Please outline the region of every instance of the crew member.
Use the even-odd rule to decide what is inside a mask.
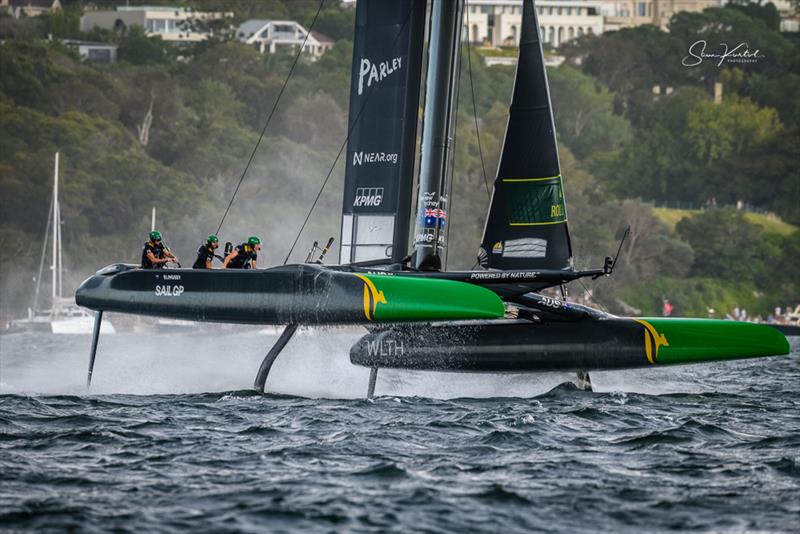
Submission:
[[[211,269],[212,267],[213,260],[216,256],[215,252],[219,245],[219,241],[217,236],[212,234],[208,236],[207,242],[199,247],[197,254],[197,258],[192,267],[195,269]]]
[[[223,263],[223,268],[238,269],[253,269],[257,268],[257,253],[261,248],[261,243],[259,237],[251,236],[248,241],[237,246],[231,253],[227,255]]]
[[[141,262],[141,267],[147,269],[159,269],[164,268],[165,264],[171,261],[179,264],[179,260],[162,241],[162,236],[160,232],[155,230],[150,232],[149,237],[149,241],[144,244]]]

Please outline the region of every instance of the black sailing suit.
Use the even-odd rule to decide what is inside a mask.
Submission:
[[[257,260],[257,252],[251,246],[246,243],[244,243],[236,247],[237,254],[228,264],[228,269],[251,269],[251,262]]]
[[[205,269],[207,260],[212,262],[215,257],[214,249],[208,243],[200,246],[197,252],[197,258],[192,267],[195,269]]]
[[[163,269],[166,263],[152,263],[148,256],[148,252],[152,252],[153,256],[157,259],[163,259],[166,248],[163,242],[159,243],[154,243],[153,241],[149,241],[144,244],[144,246],[142,254],[141,267],[147,269]]]

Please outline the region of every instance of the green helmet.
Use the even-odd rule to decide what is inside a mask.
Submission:
[[[259,238],[255,236],[251,236],[248,240],[248,245],[252,246],[259,245],[261,242]]]
[[[208,236],[208,243],[216,243],[219,241],[217,236],[213,234]]]
[[[159,231],[155,231],[155,230],[150,232],[149,237],[151,241],[161,240],[162,239],[162,235]]]

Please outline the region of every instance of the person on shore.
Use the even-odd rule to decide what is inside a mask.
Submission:
[[[159,269],[164,268],[166,263],[173,262],[180,265],[179,260],[162,241],[162,234],[155,230],[150,232],[149,237],[149,241],[144,244],[141,261],[141,267],[145,269]]]
[[[207,242],[199,247],[197,254],[197,258],[192,267],[195,269],[212,269],[212,264],[215,257],[217,257],[215,253],[219,245],[219,241],[217,236],[212,234],[208,236]]]
[[[667,317],[673,316],[672,315],[674,309],[674,307],[672,304],[668,299],[664,298],[662,302],[662,316]]]
[[[258,237],[252,236],[245,242],[237,246],[231,253],[227,255],[223,263],[223,268],[230,269],[253,269],[257,268],[257,254],[261,247],[261,242]]]

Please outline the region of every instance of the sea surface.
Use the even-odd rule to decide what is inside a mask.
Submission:
[[[794,339],[792,356],[664,369],[591,374],[596,392],[578,390],[573,384],[547,385],[533,398],[502,396],[502,385],[493,398],[457,398],[458,382],[447,375],[439,376],[441,399],[384,394],[374,399],[328,399],[256,393],[249,389],[261,358],[274,337],[249,331],[217,333],[210,329],[178,334],[124,334],[102,337],[91,395],[84,387],[90,337],[19,334],[0,336],[0,530],[48,532],[78,531],[339,532],[800,532],[800,348]],[[337,334],[321,331],[306,335],[320,340],[316,350],[305,345],[297,377],[318,376],[311,369],[334,351]]]

